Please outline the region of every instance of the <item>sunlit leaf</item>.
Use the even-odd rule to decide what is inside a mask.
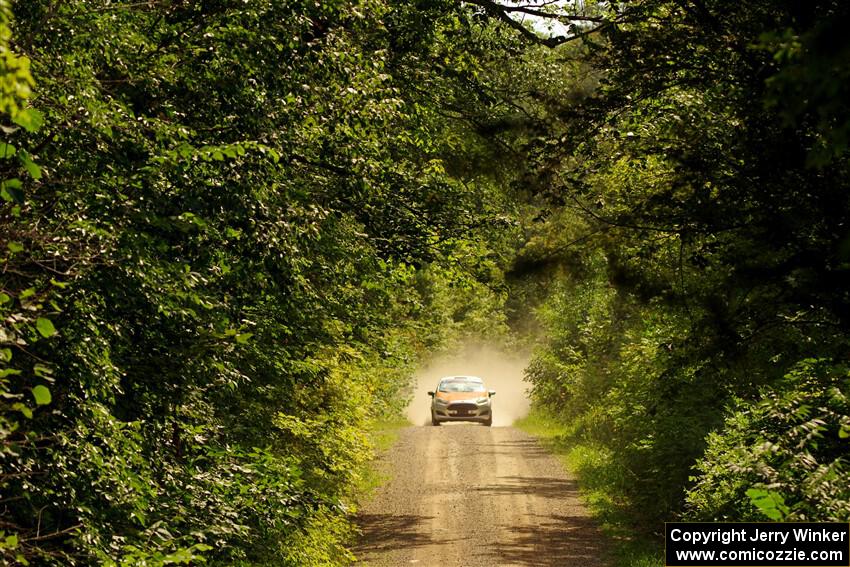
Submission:
[[[43,123],[44,118],[42,113],[37,110],[30,108],[17,112],[13,118],[14,122],[28,131],[33,132],[39,130]]]
[[[17,150],[13,145],[4,142],[0,142],[0,159],[15,157]]]
[[[43,337],[47,338],[52,336],[57,332],[51,320],[41,317],[36,320],[36,327],[38,331]]]
[[[37,405],[45,405],[50,404],[52,399],[51,394],[48,388],[42,385],[38,385],[32,388],[32,393]]]

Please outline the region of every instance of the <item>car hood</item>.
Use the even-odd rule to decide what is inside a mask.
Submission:
[[[472,400],[484,397],[487,398],[487,392],[437,392],[435,397],[448,401]]]

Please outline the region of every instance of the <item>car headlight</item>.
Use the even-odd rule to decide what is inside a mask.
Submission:
[[[435,398],[435,400],[436,404],[443,405],[447,405],[448,403],[448,401],[441,398]]]
[[[476,401],[476,403],[480,405],[487,404],[490,402],[490,399],[485,397],[486,398],[478,398]]]

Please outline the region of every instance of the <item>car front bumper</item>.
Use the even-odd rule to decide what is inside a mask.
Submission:
[[[441,422],[456,421],[465,421],[486,422],[491,420],[492,414],[491,405],[464,404],[456,405],[449,404],[448,406],[432,406],[432,418],[437,421]]]

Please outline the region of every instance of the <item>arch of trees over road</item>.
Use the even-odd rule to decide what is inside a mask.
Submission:
[[[850,520],[850,381],[850,152],[850,5],[842,0],[650,0],[510,3],[446,0],[0,0],[0,464],[0,552],[4,564],[57,565],[329,565],[349,562],[351,492],[369,454],[368,423],[400,409],[418,359],[460,337],[474,335],[535,344],[528,372],[534,404],[568,425],[572,441],[592,448],[608,474],[608,492],[638,530],[657,531],[664,519]]]

